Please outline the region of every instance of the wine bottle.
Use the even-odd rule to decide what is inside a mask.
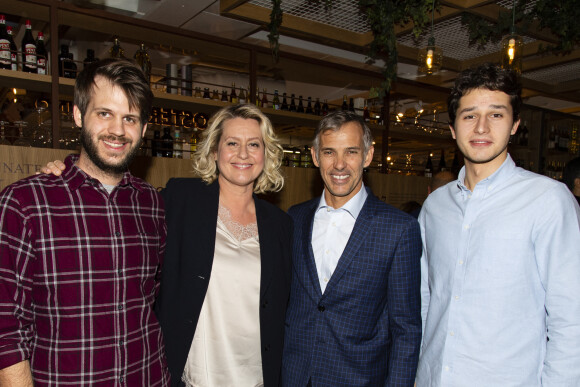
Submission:
[[[238,103],[242,104],[246,103],[246,96],[245,91],[243,87],[241,87],[238,99]]]
[[[329,106],[327,102],[327,99],[324,99],[324,102],[322,108],[322,115],[326,116],[329,112]]]
[[[66,62],[68,70],[68,76],[66,76],[67,72],[66,70],[65,72],[65,77],[73,79],[75,79],[77,74],[78,70],[76,63],[74,62],[74,58],[73,53],[69,52],[68,57],[68,61]]]
[[[446,162],[445,158],[444,149],[441,149],[441,154],[438,167],[439,171],[446,171],[447,169]]]
[[[352,98],[350,98],[348,109],[351,112],[355,112],[354,103],[354,99]]]
[[[303,103],[303,99],[301,95],[299,97],[299,101],[298,106],[296,110],[299,113],[304,113],[305,111]]]
[[[219,93],[217,89],[214,89],[212,93],[212,100],[218,101],[220,100],[220,96]]]
[[[69,50],[68,46],[63,44],[62,46],[61,44],[61,52],[58,57],[59,59],[59,76],[62,77],[70,78],[68,60],[69,62]]]
[[[314,114],[320,116],[322,108],[320,102],[320,98],[317,97],[314,106]]]
[[[261,105],[263,108],[267,108],[269,104],[268,98],[267,95],[267,89],[265,88],[263,88],[261,103]]]
[[[523,146],[527,146],[528,144],[529,135],[529,131],[527,127],[526,122],[524,121],[523,125],[519,130],[518,128],[519,136],[519,145]]]
[[[341,110],[346,111],[348,110],[347,95],[344,95],[343,97],[343,101],[341,106]]]
[[[307,101],[306,114],[313,114],[312,102],[312,98],[309,96]]]
[[[142,43],[139,48],[136,52],[134,56],[135,61],[142,70],[145,75],[148,82],[150,83],[151,73],[151,62],[150,57],[144,44]]]
[[[428,156],[428,158],[425,166],[424,175],[424,176],[430,178],[432,177],[433,169],[433,165],[430,153]]]
[[[295,94],[291,94],[291,100],[289,110],[291,112],[296,112],[297,109],[295,101]]]
[[[44,42],[44,37],[43,32],[38,32],[36,44],[37,66],[37,74],[47,74],[47,58],[48,54]]]
[[[96,58],[95,59],[95,54],[94,50],[90,49],[87,49],[87,56],[83,61],[83,68],[87,66],[92,63],[96,62],[100,59]]]
[[[11,69],[11,62],[10,41],[9,36],[6,28],[5,21],[5,16],[0,13],[0,69]]]
[[[287,102],[287,99],[286,92],[283,93],[283,98],[281,108],[279,109],[284,110],[289,110],[289,106]]]
[[[124,53],[124,49],[121,47],[120,42],[118,38],[114,38],[113,46],[109,49],[109,53],[111,58],[125,58]]]
[[[11,26],[7,26],[7,32],[10,44],[10,54],[11,70],[13,71],[17,71],[18,69],[18,63],[17,56],[18,54],[17,47],[14,41],[13,36],[13,31]]]
[[[233,104],[237,104],[238,102],[238,97],[236,93],[235,82],[232,82],[232,87],[229,98],[230,98],[230,102]]]
[[[173,154],[173,137],[172,137],[170,132],[171,128],[166,126],[163,130],[164,133],[161,140],[161,147],[162,157],[171,158]]]
[[[205,87],[203,93],[202,98],[205,99],[211,99],[210,92],[208,87]]]
[[[189,143],[190,149],[190,159],[193,159],[194,155],[194,154],[197,150],[198,136],[198,131],[197,127],[194,127],[191,135]]]
[[[26,20],[26,30],[22,40],[21,49],[22,47],[22,70],[25,72],[37,73],[37,67],[36,44],[32,34],[32,29],[30,20]]]
[[[278,94],[278,90],[275,90],[272,104],[272,108],[275,110],[280,110],[280,108],[281,108]]]
[[[228,102],[228,100],[227,91],[222,89],[221,97],[221,101],[224,102]]]
[[[175,128],[174,133],[173,149],[172,156],[174,158],[183,158],[183,152],[182,154],[183,146],[183,142],[181,136],[180,130]]]

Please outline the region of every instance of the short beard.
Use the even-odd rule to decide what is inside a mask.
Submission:
[[[97,142],[93,142],[88,132],[81,127],[80,136],[80,140],[81,146],[85,151],[88,157],[95,166],[106,174],[119,175],[127,171],[130,164],[136,155],[141,145],[142,137],[138,139],[136,146],[134,146],[118,164],[109,164],[99,157],[98,153]],[[111,138],[116,136],[110,136]]]

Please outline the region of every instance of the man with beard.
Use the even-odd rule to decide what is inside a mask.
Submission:
[[[517,167],[507,151],[510,136],[516,133],[520,121],[521,87],[515,73],[490,64],[460,73],[448,101],[451,133],[466,160],[456,182],[440,187],[428,196],[419,217],[423,241],[422,272],[422,313],[425,324],[422,349],[417,376],[417,387],[496,386],[580,386],[580,271],[580,208],[566,186],[554,180]]]
[[[81,127],[81,153],[66,158],[66,171],[60,175],[36,175],[12,184],[0,194],[0,385],[21,386],[87,385],[96,386],[128,385],[133,386],[167,386],[169,377],[166,371],[161,331],[152,309],[159,285],[158,281],[165,243],[164,209],[159,195],[153,187],[130,174],[127,169],[144,135],[153,97],[146,79],[140,69],[129,61],[109,59],[90,65],[80,73],[75,85],[74,122]]]

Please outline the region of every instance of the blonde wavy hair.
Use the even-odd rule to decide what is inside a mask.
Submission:
[[[254,182],[254,193],[259,194],[269,192],[277,192],[281,190],[284,184],[284,178],[281,172],[283,149],[276,136],[270,121],[254,104],[239,104],[224,107],[214,114],[210,120],[208,128],[203,131],[201,140],[193,157],[193,166],[196,172],[208,185],[217,179],[219,172],[214,156],[223,132],[223,125],[227,120],[236,118],[253,119],[259,123],[264,144],[265,153],[264,168],[262,172]]]

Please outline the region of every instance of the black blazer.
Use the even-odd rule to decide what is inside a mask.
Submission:
[[[171,386],[183,386],[181,379],[210,278],[214,254],[219,198],[219,185],[217,181],[207,186],[201,179],[170,179],[162,193],[165,203],[167,227],[167,243],[162,272],[161,289],[156,306],[156,313],[162,327],[169,370],[171,374]],[[279,386],[283,346],[285,314],[289,296],[291,277],[291,256],[292,222],[289,216],[278,208],[254,196],[259,236],[261,263],[260,298],[260,336],[264,387]]]

